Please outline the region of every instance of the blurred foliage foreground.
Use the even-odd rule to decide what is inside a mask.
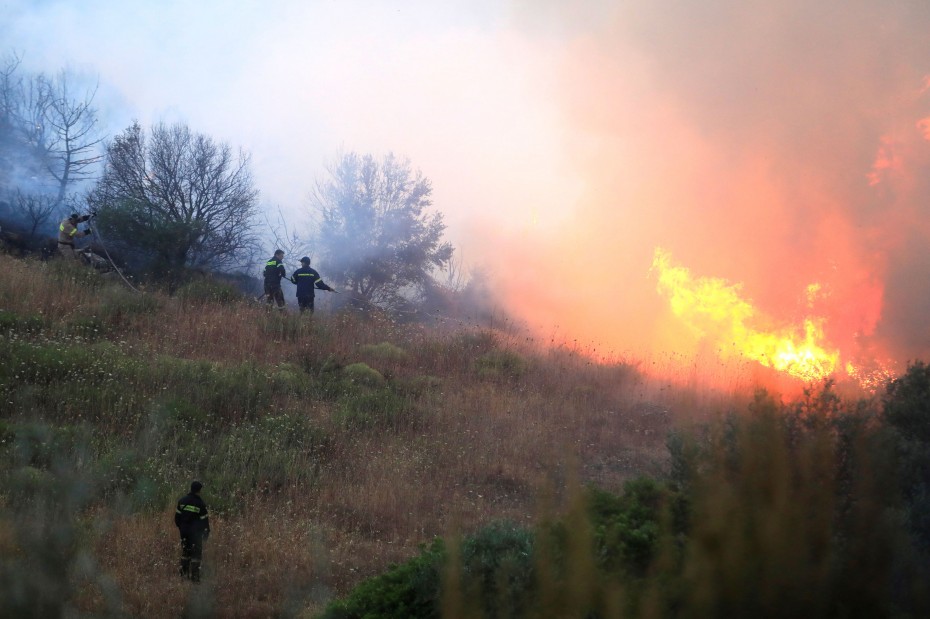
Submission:
[[[930,616],[930,597],[926,588],[930,520],[930,370],[920,362],[890,384],[881,398],[849,404],[840,401],[829,382],[787,406],[760,390],[747,411],[732,412],[716,422],[670,435],[671,472],[666,479],[641,478],[627,483],[620,496],[593,487],[577,488],[572,506],[557,518],[545,518],[532,529],[503,522],[455,539],[434,541],[415,558],[361,584],[347,598],[331,603],[322,615],[328,619],[374,617],[923,617]]]

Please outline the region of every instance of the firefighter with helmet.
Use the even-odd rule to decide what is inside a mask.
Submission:
[[[89,227],[82,232],[78,230],[78,224],[89,220],[91,216],[87,215],[81,216],[77,213],[73,213],[60,223],[57,244],[58,250],[61,255],[65,257],[77,260],[78,256],[74,249],[75,245],[75,238],[84,237],[91,235],[92,231]]]
[[[286,278],[286,272],[283,263],[284,252],[279,249],[274,252],[273,256],[266,264],[264,271],[264,289],[266,300],[270,306],[274,302],[279,310],[284,310],[285,306],[285,302],[281,285],[281,281]]]
[[[300,259],[302,267],[294,271],[290,279],[290,281],[296,285],[296,294],[299,307],[301,312],[308,311],[313,314],[314,308],[314,299],[315,289],[334,291],[334,289],[324,283],[319,273],[314,269],[310,267],[311,259],[305,256]]]

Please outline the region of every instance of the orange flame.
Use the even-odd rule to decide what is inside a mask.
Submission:
[[[758,323],[765,322],[753,306],[740,295],[741,286],[719,278],[693,277],[687,268],[672,265],[670,253],[657,247],[652,267],[658,274],[658,290],[669,298],[673,313],[683,319],[700,337],[714,337],[719,341],[730,342],[736,353],[748,359],[806,381],[822,380],[833,374],[839,361],[839,351],[823,348],[823,318],[805,318],[802,329],[790,326],[764,331]],[[815,294],[819,286],[813,283],[807,290],[809,296]]]

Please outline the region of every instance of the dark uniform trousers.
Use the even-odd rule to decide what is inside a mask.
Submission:
[[[200,569],[202,561],[203,545],[203,532],[182,532],[181,536],[182,554],[180,564],[180,574],[197,583],[200,579]]]
[[[315,297],[312,295],[308,296],[298,296],[297,299],[299,307],[301,312],[308,311],[313,314],[314,310],[314,301]]]
[[[279,308],[285,308],[285,301],[282,288],[281,288],[280,284],[265,283],[264,287],[266,296],[267,303],[270,305],[274,303]]]

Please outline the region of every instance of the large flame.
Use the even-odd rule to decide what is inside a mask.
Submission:
[[[713,338],[718,344],[720,353],[724,355],[733,353],[806,381],[818,381],[831,376],[836,370],[840,356],[839,351],[825,347],[822,318],[806,317],[799,326],[791,325],[771,328],[766,326],[767,321],[741,294],[741,286],[719,278],[694,277],[687,268],[674,265],[669,252],[657,247],[652,266],[658,277],[658,290],[668,297],[673,313],[682,319],[701,337]],[[808,289],[808,295],[816,294],[819,286],[813,283]]]

